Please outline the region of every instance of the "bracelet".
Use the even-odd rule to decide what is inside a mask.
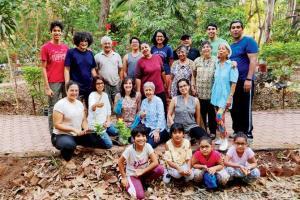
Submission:
[[[250,78],[246,78],[247,81],[252,81],[252,79]]]

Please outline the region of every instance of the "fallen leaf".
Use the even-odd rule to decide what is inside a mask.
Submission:
[[[40,179],[39,177],[38,179],[38,177],[34,175],[30,180],[30,184],[33,186],[36,186],[38,183]]]
[[[110,160],[106,162],[101,166],[104,168],[108,167],[113,165],[113,161]]]
[[[91,163],[91,158],[89,157],[85,159],[81,166],[83,168],[84,168],[90,165]]]

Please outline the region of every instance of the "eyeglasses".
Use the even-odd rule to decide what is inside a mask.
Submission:
[[[243,146],[247,144],[245,143],[240,143],[236,142],[235,144],[238,146]]]
[[[189,85],[186,84],[184,85],[179,86],[179,88],[187,87]]]

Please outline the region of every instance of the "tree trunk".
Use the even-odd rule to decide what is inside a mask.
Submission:
[[[10,79],[11,87],[14,87],[14,94],[16,105],[16,109],[18,112],[19,108],[19,104],[17,92],[17,83],[15,79],[14,78],[14,70],[13,70],[9,54],[9,50],[8,50],[9,48],[7,40],[5,41],[4,42],[5,46],[5,50],[7,59],[10,72]]]
[[[271,28],[273,20],[274,12],[275,0],[267,0],[266,10],[266,14],[265,31],[265,42],[270,42],[271,36]]]
[[[101,7],[99,19],[99,29],[102,30],[103,30],[103,29],[105,26],[107,22],[108,14],[109,16],[110,6],[110,0],[101,0]]]
[[[260,46],[261,41],[263,33],[264,28],[262,23],[261,22],[261,17],[260,12],[258,6],[258,0],[255,0],[255,5],[256,9],[255,9],[257,12],[259,27],[258,26],[259,30],[259,35],[258,42],[258,46]]]
[[[297,0],[289,0],[288,2],[287,17],[292,17],[289,20],[291,24],[292,25],[293,25],[296,19],[296,10]]]

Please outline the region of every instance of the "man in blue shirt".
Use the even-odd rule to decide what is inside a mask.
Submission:
[[[231,118],[232,116],[234,134],[238,132],[244,132],[250,140],[253,139],[252,130],[253,130],[252,117],[252,104],[254,89],[254,74],[257,63],[258,46],[254,39],[243,35],[244,28],[243,23],[239,20],[237,20],[230,23],[230,32],[233,39],[233,43],[231,44],[232,54],[230,59],[237,62],[237,65],[239,73],[239,78],[237,83],[235,92],[233,98],[233,106],[231,110]]]

